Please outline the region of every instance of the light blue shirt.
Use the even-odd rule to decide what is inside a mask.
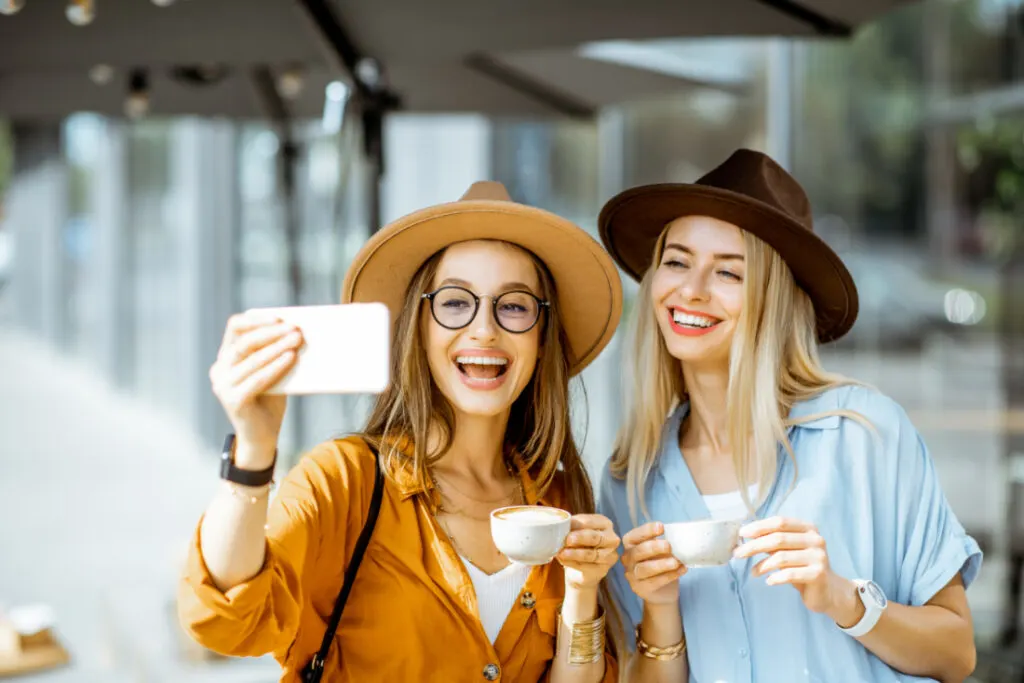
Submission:
[[[831,415],[788,430],[798,467],[795,488],[793,461],[780,446],[776,484],[758,512],[758,518],[780,515],[813,523],[824,537],[832,570],[848,579],[873,579],[892,602],[913,606],[923,605],[960,572],[967,586],[976,578],[983,558],[979,545],[967,534],[948,505],[926,447],[902,408],[888,397],[868,388],[847,386],[827,391],[791,409],[792,418],[840,409],[856,410],[874,425],[877,437],[851,419]],[[680,580],[680,598],[692,683],[871,683],[929,680],[896,673],[825,616],[807,610],[793,586],[771,586],[749,572],[762,555],[721,566],[690,569]],[[641,517],[636,526],[630,520],[625,483],[605,471],[598,510],[612,520],[619,536],[648,521],[675,522],[706,518],[710,515],[678,447],[678,433],[689,406],[683,403],[665,424],[659,456],[646,484],[646,503],[652,518]],[[610,573],[612,592],[630,632],[642,618],[642,601],[631,591],[619,562]]]

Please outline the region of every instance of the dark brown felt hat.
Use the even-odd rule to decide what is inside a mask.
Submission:
[[[620,193],[605,204],[599,218],[600,236],[606,248],[620,267],[634,279],[640,280],[650,265],[657,240],[668,224],[682,216],[709,216],[735,225],[753,234],[775,249],[789,266],[797,283],[810,296],[815,309],[819,342],[838,340],[852,328],[858,312],[858,294],[852,277],[840,258],[814,231],[810,202],[800,184],[771,158],[760,152],[740,148],[719,166],[691,184],[658,184],[636,187]]]

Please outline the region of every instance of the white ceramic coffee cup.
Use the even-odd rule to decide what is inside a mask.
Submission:
[[[743,520],[700,520],[696,521],[664,524],[664,538],[670,543],[672,555],[683,564],[690,567],[726,565],[732,557],[733,552],[739,543],[739,531],[743,523]]]
[[[494,510],[490,517],[492,538],[498,550],[512,561],[526,565],[543,565],[553,560],[563,547],[571,526],[571,513],[554,507],[525,505],[507,507]]]

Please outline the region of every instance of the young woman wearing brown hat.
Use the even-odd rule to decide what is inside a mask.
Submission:
[[[900,406],[876,391],[821,368],[817,345],[840,337],[851,328],[857,314],[857,291],[841,259],[813,231],[810,206],[800,185],[764,154],[741,149],[695,184],[647,186],[626,191],[606,204],[599,222],[604,243],[618,263],[641,283],[633,362],[633,391],[624,426],[602,485],[600,507],[623,536],[624,556],[611,575],[612,590],[632,632],[631,680],[742,682],[964,680],[974,668],[975,650],[965,587],[977,576],[982,554],[948,507],[926,447]],[[722,565],[687,568],[673,556],[669,540],[679,527],[665,525],[709,518],[745,521],[733,559]]]
[[[271,472],[285,401],[261,393],[293,365],[300,336],[286,325],[251,312],[231,319],[210,377],[237,434],[228,478],[199,525],[178,599],[182,622],[202,645],[236,657],[272,653],[283,666],[283,681],[313,680],[321,672],[325,681],[551,681],[556,683],[613,681],[618,673],[598,597],[602,580],[617,558],[618,539],[607,519],[594,513],[593,493],[569,427],[569,379],[584,368],[610,340],[621,313],[621,286],[615,267],[600,246],[577,226],[550,213],[510,201],[500,184],[479,182],[460,201],[427,208],[397,220],[371,238],[349,268],[342,302],[385,302],[395,321],[391,386],[378,398],[363,434],[317,446],[285,478],[268,508],[269,485],[253,485],[256,472]],[[488,515],[496,508],[539,503],[572,511],[572,529],[556,562],[531,568],[510,562],[495,548]]]

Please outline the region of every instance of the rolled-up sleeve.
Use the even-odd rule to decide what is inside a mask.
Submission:
[[[897,546],[900,550],[897,601],[914,606],[924,605],[959,573],[965,586],[969,586],[978,574],[982,561],[982,553],[976,541],[966,533],[946,499],[934,464],[922,439],[904,412],[900,408],[896,446],[896,506]]]
[[[351,459],[343,457],[337,445],[330,443],[319,447],[303,458],[284,479],[268,510],[268,525],[264,566],[255,576],[223,592],[215,584],[202,555],[201,536],[202,520],[196,529],[178,591],[178,610],[180,623],[198,643],[213,651],[232,656],[261,656],[272,652],[281,660],[295,640],[313,573],[321,547],[342,548],[346,546],[348,504],[339,504],[339,498],[350,498]],[[361,498],[362,486],[355,486],[355,498]]]

